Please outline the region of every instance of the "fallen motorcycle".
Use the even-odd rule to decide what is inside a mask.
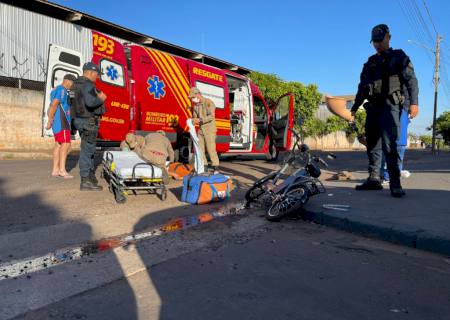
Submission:
[[[308,201],[313,196],[325,192],[325,188],[318,178],[321,174],[320,166],[327,168],[328,164],[320,157],[312,155],[307,144],[300,144],[301,139],[299,133],[291,128],[292,133],[296,136],[296,141],[293,148],[286,157],[280,169],[256,181],[251,188],[245,194],[246,206],[250,207],[252,203],[257,203],[266,208],[266,212],[265,217],[270,221],[278,221],[284,217],[301,209]],[[294,169],[293,174],[287,176],[288,169]],[[303,166],[295,166],[298,161],[303,162]],[[329,157],[335,158],[335,154],[329,153]]]

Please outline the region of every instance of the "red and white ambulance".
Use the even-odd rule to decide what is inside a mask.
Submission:
[[[83,57],[79,52],[51,44],[49,50],[43,125],[44,134],[50,134],[45,129],[46,118],[50,91],[61,82],[65,73],[82,74],[82,65],[89,60],[99,65],[102,71],[96,86],[108,96],[105,104],[107,111],[102,118],[98,137],[100,146],[112,146],[123,140],[127,132],[135,132],[142,135],[164,129],[181,161],[189,158],[190,148],[189,134],[187,130],[186,121],[192,114],[188,93],[191,86],[196,86],[204,96],[212,100],[216,104],[217,146],[218,153],[224,155],[265,155],[272,160],[280,152],[291,147],[291,134],[289,128],[293,128],[293,95],[288,93],[280,97],[276,105],[269,108],[258,87],[246,77],[228,70],[224,70],[141,45],[121,42],[104,34],[92,30],[92,57]]]

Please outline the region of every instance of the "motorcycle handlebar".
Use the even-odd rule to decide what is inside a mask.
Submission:
[[[300,140],[300,136],[298,132],[292,128],[289,128],[290,131],[295,135],[298,140]]]
[[[323,160],[323,159],[319,157],[315,157],[314,160],[321,164],[326,168],[328,168],[328,163]]]

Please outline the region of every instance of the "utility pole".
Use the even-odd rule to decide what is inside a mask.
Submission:
[[[432,154],[436,156],[436,126],[437,108],[438,90],[439,84],[439,80],[440,58],[440,42],[442,38],[441,38],[439,34],[437,34],[436,46],[435,57],[436,58],[435,62],[434,83],[435,88],[434,97],[434,111],[433,115],[432,136]]]

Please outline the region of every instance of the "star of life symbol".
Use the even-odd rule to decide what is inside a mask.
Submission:
[[[115,67],[111,65],[106,68],[107,70],[107,71],[106,75],[113,81],[117,80],[118,76],[118,70],[114,68]]]
[[[154,76],[153,78],[149,78],[147,82],[149,84],[148,88],[149,94],[154,96],[154,98],[159,100],[160,98],[165,96],[165,89],[164,91],[165,85],[164,83],[161,79],[160,81],[158,76]]]

